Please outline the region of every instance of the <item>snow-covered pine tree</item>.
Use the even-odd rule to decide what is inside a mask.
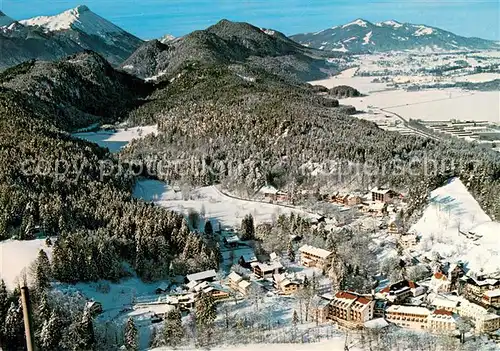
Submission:
[[[48,257],[46,253],[43,249],[40,249],[35,263],[34,276],[35,289],[38,291],[42,291],[48,289],[50,286],[50,284],[52,273],[51,265]]]
[[[12,302],[6,313],[5,323],[3,325],[4,342],[6,346],[13,350],[24,349],[24,329],[22,309],[20,303],[16,303]]]
[[[287,252],[290,262],[294,262],[295,260],[295,252],[293,247],[293,243],[290,241],[288,245],[288,252]]]
[[[124,337],[125,339],[125,349],[128,351],[136,351],[139,349],[138,336],[138,331],[132,318],[130,317],[129,317],[126,324],[125,329]]]
[[[175,309],[167,314],[166,319],[164,323],[163,335],[164,341],[166,345],[174,348],[181,344],[183,340],[185,333],[184,329],[182,325],[181,314],[179,310]]]
[[[39,345],[42,350],[46,350],[48,351],[53,350],[57,350],[59,347],[59,343],[61,339],[62,334],[61,333],[62,322],[56,311],[51,311],[50,318],[43,323],[42,328],[39,334]]]
[[[196,313],[196,321],[197,341],[199,345],[206,346],[210,344],[212,340],[213,331],[212,330],[214,322],[216,318],[216,307],[215,302],[212,296],[202,291],[198,295],[195,305]]]

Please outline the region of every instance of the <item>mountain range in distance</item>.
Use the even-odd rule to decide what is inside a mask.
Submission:
[[[158,62],[167,60],[176,61],[172,56],[182,47],[181,51],[196,55],[200,46],[212,47],[231,60],[249,60],[249,55],[244,46],[263,47],[262,55],[252,55],[251,60],[257,61],[266,56],[287,58],[283,63],[274,62],[273,66],[301,66],[302,70],[314,70],[312,75],[296,72],[300,78],[321,78],[320,72],[327,74],[330,68],[323,61],[327,58],[350,53],[377,52],[428,49],[432,51],[471,50],[500,49],[498,42],[476,38],[466,38],[438,28],[394,21],[375,23],[360,19],[315,33],[298,34],[287,37],[278,31],[250,26],[253,33],[247,42],[236,42],[237,33],[230,33],[238,27],[228,25],[229,21],[223,21],[203,31],[196,31],[180,38],[167,35],[152,42],[140,39],[91,11],[87,6],[82,5],[53,16],[41,16],[23,20],[16,20],[0,11],[0,70],[34,59],[51,61],[90,49],[100,54],[115,66],[130,67],[145,55],[153,66],[149,65],[147,71],[141,72],[141,67],[134,69],[139,76],[153,75],[163,72],[167,66],[175,66],[176,62]],[[242,53],[236,52],[241,49]]]
[[[442,51],[473,50],[489,50],[500,49],[500,44],[494,41],[477,38],[469,38],[457,35],[445,30],[429,26],[407,23],[402,23],[392,20],[374,23],[362,19],[358,19],[352,22],[313,33],[298,34],[290,36],[291,39],[303,45],[321,50],[354,53],[395,51],[414,50]]]

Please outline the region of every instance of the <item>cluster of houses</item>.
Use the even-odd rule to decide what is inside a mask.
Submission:
[[[370,328],[375,326],[379,328],[393,324],[402,328],[454,335],[459,335],[465,322],[471,325],[476,333],[493,333],[500,329],[500,281],[495,279],[474,278],[465,275],[461,265],[450,265],[446,271],[439,271],[435,272],[427,285],[421,285],[409,280],[403,280],[368,294],[359,294],[353,291],[340,291],[334,294],[326,294],[315,297],[310,311],[311,317],[319,323],[335,322],[340,328],[355,329]]]

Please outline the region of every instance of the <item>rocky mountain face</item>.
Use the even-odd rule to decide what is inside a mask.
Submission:
[[[0,16],[0,49],[3,53],[0,57],[0,70],[31,59],[48,60],[53,60],[87,50],[92,50],[99,53],[114,65],[118,65],[127,58],[141,45],[143,41],[95,14],[87,6],[80,6],[54,16],[42,16],[16,22],[4,14]]]
[[[276,31],[258,28],[247,23],[240,23],[223,20],[205,30],[199,30],[176,40],[146,42],[122,64],[122,68],[141,77],[146,77],[156,75],[165,75],[170,76],[188,62],[198,62],[204,64],[231,64],[243,70],[262,69],[274,74],[282,74],[305,80],[319,79],[327,76],[331,73],[335,72],[336,68],[327,62],[326,58],[335,55],[304,47],[289,39],[284,35]]]
[[[466,38],[438,28],[408,23],[400,23],[394,20],[377,23],[372,23],[362,19],[358,19],[353,22],[314,33],[307,33],[294,35],[289,37],[303,45],[326,51],[359,53],[360,52],[378,52],[400,50],[427,50],[432,51],[447,50],[467,50],[500,49],[499,43],[478,38]]]

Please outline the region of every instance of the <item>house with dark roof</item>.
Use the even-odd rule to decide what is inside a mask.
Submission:
[[[412,297],[416,297],[424,294],[426,290],[424,287],[420,286],[414,282],[409,280],[402,280],[402,281],[392,284],[388,286],[381,290],[378,294],[379,297],[387,300],[394,303],[399,302],[404,302]]]

